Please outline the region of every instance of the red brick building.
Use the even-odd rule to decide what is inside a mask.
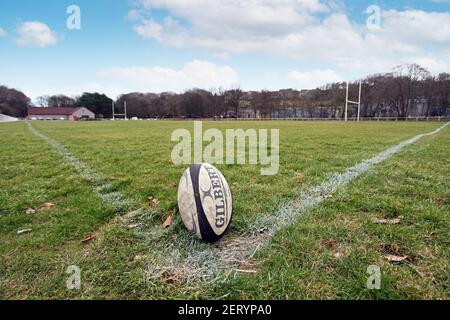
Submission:
[[[71,120],[94,119],[96,115],[91,111],[85,107],[73,108],[43,108],[33,107],[28,109],[28,120]]]

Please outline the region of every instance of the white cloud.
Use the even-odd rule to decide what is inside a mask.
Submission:
[[[143,18],[139,11],[140,10],[135,9],[128,11],[127,20],[129,20],[134,21],[139,20]]]
[[[196,28],[216,26],[212,31],[220,30],[222,26],[226,26],[232,32],[232,28],[239,29],[245,29],[260,33],[268,31],[271,26],[276,33],[280,27],[287,28],[304,24],[310,17],[310,13],[326,12],[330,10],[329,7],[323,4],[318,0],[255,0],[251,1],[219,0],[214,1],[206,0],[141,0],[143,7],[149,10],[156,9],[168,9],[173,16],[188,20]],[[258,27],[263,27],[265,30],[258,30]]]
[[[98,71],[96,75],[90,75],[90,81],[84,81],[84,79],[67,79],[61,82],[55,81],[55,79],[48,75],[36,83],[28,83],[21,81],[17,82],[9,81],[10,86],[22,90],[31,98],[35,100],[42,95],[47,95],[64,94],[70,96],[78,96],[85,92],[96,92],[105,94],[111,98],[116,98],[122,94],[132,92],[151,92],[155,93],[169,91],[178,92],[182,92],[186,89],[201,88],[206,89],[219,88],[217,87],[229,88],[239,83],[238,75],[232,68],[225,66],[219,66],[209,62],[201,61],[194,61],[186,63],[180,70],[162,67],[147,67],[113,68]]]
[[[170,14],[162,22],[157,22],[150,17],[142,18],[140,23],[134,26],[134,30],[144,38],[151,39],[174,46],[185,47],[189,46],[207,48],[219,54],[247,52],[262,50],[270,39],[275,40],[290,32],[290,30],[296,30],[314,22],[316,18],[311,14],[327,12],[329,8],[316,0],[297,1],[293,0],[267,0],[245,1],[222,0],[218,1],[200,0],[195,1],[177,0],[141,0],[145,9],[141,12],[143,17],[154,9],[163,8],[169,10]]]
[[[442,43],[447,45],[450,41],[450,12],[445,13],[439,12],[428,12],[417,10],[410,10],[401,12],[394,10],[390,10],[383,13],[383,25],[380,32],[386,36],[392,32],[391,36],[404,42],[415,44],[422,44],[427,45],[432,43],[437,44]]]
[[[3,37],[7,35],[7,33],[4,29],[0,27],[0,37]]]
[[[144,20],[141,25],[134,26],[134,30],[141,36],[145,38],[159,40],[157,41],[162,41],[161,33],[163,28],[164,27],[157,23],[152,20]]]
[[[295,87],[299,89],[314,89],[330,83],[340,82],[344,80],[334,71],[329,69],[327,70],[315,70],[306,72],[294,71],[290,72],[287,76],[287,78],[295,83]]]
[[[449,66],[450,12],[430,12],[409,9],[402,11],[392,10],[384,11],[380,30],[370,30],[363,24],[357,24],[350,21],[339,1],[328,1],[310,0],[306,1],[286,0],[262,0],[244,1],[222,0],[213,1],[205,0],[141,0],[140,20],[134,25],[134,30],[142,37],[175,47],[191,47],[202,48],[222,56],[243,53],[261,52],[282,56],[287,56],[307,62],[316,62],[362,73],[387,71],[395,65],[419,61],[428,61],[432,71],[440,71]],[[169,14],[162,20],[151,16],[155,9],[165,9]]]
[[[183,68],[178,70],[162,67],[141,67],[119,68],[111,68],[98,72],[99,76],[110,81],[119,81],[122,87],[126,87],[128,91],[155,92],[171,91],[176,92],[181,92],[187,89],[197,88],[208,89],[215,87],[230,87],[238,83],[238,75],[230,66],[221,66],[205,61],[193,61],[185,64]]]
[[[55,44],[58,40],[55,34],[49,27],[50,26],[40,22],[30,21],[21,23],[17,29],[17,37],[15,40],[18,45],[28,47],[35,47],[44,48],[49,46]]]

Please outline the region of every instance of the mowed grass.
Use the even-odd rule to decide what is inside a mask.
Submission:
[[[257,255],[255,267],[256,274],[231,273],[224,282],[192,286],[162,279],[150,283],[144,279],[142,271],[152,258],[152,251],[140,237],[118,219],[118,215],[99,200],[88,183],[43,141],[32,135],[24,123],[0,124],[0,296],[4,298],[191,298],[264,298],[268,299],[327,298],[448,298],[449,174],[449,148],[450,136],[448,128],[435,137],[425,138],[356,180],[347,188],[277,234],[268,247]],[[341,171],[415,135],[431,131],[443,123],[362,123],[232,122],[205,122],[203,127],[221,129],[280,128],[280,173],[274,176],[261,176],[259,166],[218,165],[230,184],[234,198],[234,217],[231,233],[238,233],[246,229],[262,214],[273,211],[279,203],[293,197],[304,189],[319,183],[332,173]],[[186,166],[173,166],[171,159],[171,133],[178,128],[193,129],[193,122],[160,122],[147,121],[83,123],[49,122],[32,123],[36,129],[67,147],[74,155],[113,182],[114,188],[136,202],[138,207],[147,207],[149,196],[160,201],[153,224],[162,224],[168,215],[177,213],[177,183]],[[68,265],[78,265],[82,270],[82,288],[78,291],[68,291],[64,283],[69,276],[65,272]],[[382,289],[373,291],[366,289],[368,265],[379,265],[382,271]],[[410,257],[406,263],[392,264],[383,257],[387,250]],[[380,225],[372,222],[373,218],[393,217],[402,216],[400,225]],[[79,241],[88,233],[96,234],[96,239],[86,245]],[[29,234],[18,236],[16,231],[28,228],[34,230]],[[52,209],[39,209],[44,202],[55,203]],[[38,209],[34,214],[24,213],[27,208]],[[170,233],[166,242],[170,246]]]

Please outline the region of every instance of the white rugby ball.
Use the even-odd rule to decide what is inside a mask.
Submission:
[[[228,184],[225,178],[218,169],[207,163],[193,165],[188,169],[184,173],[180,180],[178,192],[178,205],[182,220],[187,229],[196,235],[196,237],[207,242],[214,242],[220,239],[227,230],[231,221],[232,213],[232,195]]]

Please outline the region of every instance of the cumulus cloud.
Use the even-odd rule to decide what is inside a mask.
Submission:
[[[3,28],[0,27],[0,37],[2,37],[6,36],[7,33],[6,32]]]
[[[301,89],[314,89],[320,87],[329,83],[339,82],[343,81],[342,77],[340,76],[334,71],[330,69],[325,70],[316,70],[304,72],[297,71],[295,70],[289,73],[286,77],[294,83],[296,88]]]
[[[382,12],[382,26],[377,30],[370,30],[363,24],[358,24],[351,21],[339,1],[329,1],[309,0],[305,1],[287,0],[261,0],[247,1],[219,0],[215,1],[201,0],[194,1],[182,0],[141,0],[140,18],[134,25],[135,32],[145,38],[172,46],[202,48],[223,56],[241,53],[259,52],[291,57],[302,61],[332,64],[337,67],[355,71],[368,72],[386,71],[397,64],[425,61],[433,71],[439,71],[448,66],[449,56],[448,44],[450,40],[450,12],[428,12],[420,10],[386,10]],[[158,19],[151,13],[162,8],[168,13],[164,19]]]
[[[109,80],[120,82],[122,86],[129,88],[129,91],[155,92],[169,91],[181,92],[187,89],[196,88],[209,89],[215,87],[230,87],[238,83],[238,76],[235,70],[228,66],[221,66],[205,61],[193,61],[187,63],[179,70],[162,67],[141,67],[119,68],[111,68],[100,71],[98,75]]]
[[[41,22],[31,21],[27,21],[29,22],[24,22],[19,25],[16,31],[17,37],[15,40],[18,45],[28,47],[33,47],[44,48],[57,43],[58,40],[55,33],[51,30],[49,26]]]
[[[182,47],[190,46],[207,48],[219,53],[237,53],[262,50],[266,45],[268,39],[277,39],[292,30],[296,30],[314,22],[316,18],[311,14],[328,12],[329,8],[316,0],[297,1],[293,0],[275,0],[239,1],[222,0],[216,1],[200,0],[196,1],[174,0],[142,0],[143,9],[141,23],[135,25],[134,30],[144,38],[151,39],[170,45]],[[151,16],[151,11],[157,9],[166,9],[171,13],[162,21],[156,22]]]

